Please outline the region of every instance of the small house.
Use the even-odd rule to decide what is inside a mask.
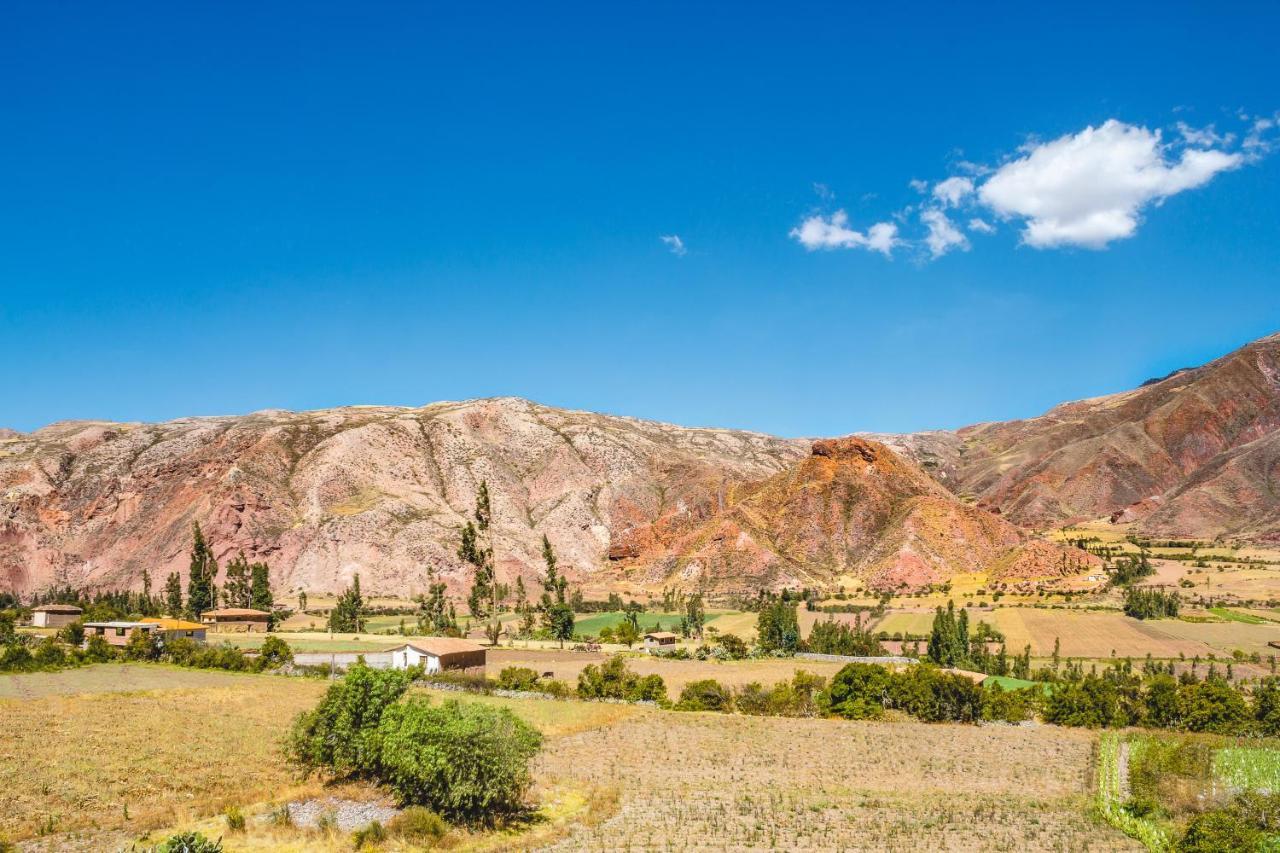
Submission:
[[[106,622],[94,622],[84,623],[86,645],[91,637],[96,636],[102,637],[109,645],[121,647],[126,646],[134,634],[140,631],[146,633],[158,630],[158,626],[153,623],[122,621],[110,621]]]
[[[201,622],[209,629],[222,632],[266,632],[269,628],[271,614],[265,611],[246,608],[222,608],[201,613]]]
[[[203,624],[180,619],[168,618],[143,618],[141,622],[156,625],[156,630],[160,631],[165,640],[169,640],[181,638],[191,639],[200,642],[205,642],[207,627]]]
[[[49,604],[34,608],[32,612],[32,626],[39,628],[60,628],[79,620],[83,613],[83,609],[75,605],[59,604]]]
[[[478,644],[461,638],[436,637],[424,637],[390,650],[392,668],[403,669],[421,665],[426,673],[434,673],[446,670],[461,670],[478,669],[482,671],[486,664],[486,648]]]
[[[643,646],[647,652],[651,652],[656,649],[668,646],[674,646],[678,640],[678,636],[671,632],[659,631],[655,631],[644,634],[643,639]]]

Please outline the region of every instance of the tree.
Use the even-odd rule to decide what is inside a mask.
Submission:
[[[497,817],[520,811],[532,779],[529,763],[541,747],[542,737],[539,732],[508,709],[479,703],[448,700],[436,707],[425,697],[414,697],[387,708],[379,725],[381,775],[402,804],[424,805],[457,822],[493,824]]]
[[[613,634],[614,640],[620,644],[624,644],[630,649],[641,637],[640,633],[634,621],[630,621],[624,620],[615,627]]]
[[[548,538],[544,534],[543,541],[543,557],[547,572],[541,581],[543,588],[541,603],[544,626],[553,639],[557,639],[562,649],[566,639],[571,639],[574,633],[575,620],[573,608],[566,603],[567,579],[559,574],[556,557]]]
[[[268,564],[264,562],[255,562],[250,567],[251,578],[250,587],[250,600],[249,607],[256,609],[270,612],[275,604],[270,584],[270,570]],[[301,593],[299,600],[305,602],[305,593]]]
[[[249,573],[249,565],[242,551],[237,557],[233,558],[226,568],[222,594],[223,603],[228,607],[243,608],[250,608],[252,600]]]
[[[302,714],[294,721],[286,746],[290,760],[307,770],[327,769],[338,776],[367,776],[375,774],[380,767],[381,755],[378,727],[384,713],[408,688],[409,676],[404,670],[375,670],[359,663],[349,669],[344,678],[330,686],[320,704],[313,710]]]
[[[831,713],[850,719],[877,719],[882,716],[890,692],[891,680],[888,669],[874,664],[851,663],[842,668],[833,679],[828,691]]]
[[[418,596],[417,624],[419,633],[433,635],[458,635],[458,630],[455,613],[446,595],[447,585],[441,581],[430,585],[428,596]]]
[[[187,603],[187,610],[192,617],[198,619],[202,613],[217,608],[217,589],[214,581],[218,572],[218,565],[203,535],[198,523],[193,523],[193,543],[189,568]]]
[[[363,614],[364,604],[360,588],[359,576],[357,572],[353,577],[351,585],[342,592],[330,613],[329,620],[329,630],[335,633],[357,633],[364,630],[364,618]]]
[[[784,595],[779,597],[768,597],[761,604],[757,619],[758,644],[764,651],[791,654],[798,649],[800,641],[796,606]]]
[[[473,521],[468,521],[461,532],[458,556],[473,568],[473,585],[468,600],[471,616],[476,619],[488,619],[485,630],[486,636],[491,644],[496,644],[500,638],[501,626],[499,615],[500,590],[497,581],[490,531],[491,515],[490,497],[486,481],[482,481],[478,489]]]
[[[305,590],[298,593],[298,606],[300,611],[305,613],[307,606],[307,594]]]
[[[689,596],[685,603],[685,612],[683,626],[685,630],[685,636],[702,637],[705,620],[705,609],[701,593]]]

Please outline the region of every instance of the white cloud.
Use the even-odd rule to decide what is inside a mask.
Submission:
[[[826,200],[834,199],[835,193],[826,184],[819,182],[814,182],[812,185],[813,190],[821,199]]]
[[[932,190],[933,197],[946,206],[956,206],[975,189],[973,181],[967,177],[953,176],[936,184]]]
[[[886,222],[875,223],[864,233],[851,229],[848,225],[848,214],[843,210],[839,210],[827,217],[816,215],[806,218],[800,225],[789,232],[789,236],[797,240],[809,250],[848,248],[864,248],[882,253],[888,256],[899,242],[897,235],[897,225]]]
[[[945,214],[942,210],[935,208],[923,210],[919,217],[929,229],[924,241],[929,250],[932,258],[937,258],[955,249],[967,250],[969,246],[968,240],[964,235]]]
[[[919,179],[913,179],[909,181],[909,187],[918,193],[923,194],[928,191],[928,184],[926,181]]]
[[[996,229],[991,224],[980,218],[974,217],[969,220],[968,225],[969,230],[977,233],[988,234],[994,233]]]
[[[1184,141],[1189,145],[1203,147],[1210,147],[1224,145],[1229,145],[1234,141],[1235,135],[1230,133],[1223,135],[1218,134],[1213,125],[1202,128],[1196,128],[1184,122],[1180,121],[1175,124]]]
[[[1245,159],[1238,153],[1193,147],[1184,148],[1177,158],[1161,140],[1159,133],[1111,119],[1097,128],[1090,126],[1076,134],[1024,148],[1022,156],[1004,164],[978,188],[978,199],[1002,217],[1024,219],[1023,242],[1041,249],[1069,245],[1098,249],[1134,234],[1143,208],[1180,192],[1202,186],[1220,172],[1238,167]]]
[[[670,252],[678,257],[684,257],[687,253],[687,248],[679,235],[673,234],[669,235],[660,235],[660,240],[668,246]]]

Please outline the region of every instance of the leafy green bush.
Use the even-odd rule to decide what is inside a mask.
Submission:
[[[489,823],[520,810],[531,779],[529,762],[541,746],[542,735],[507,709],[478,703],[461,703],[453,699],[434,707],[426,698],[414,697],[386,708],[379,726],[381,776],[403,803],[427,806],[456,821]]]
[[[255,666],[259,671],[279,668],[293,662],[294,656],[292,651],[287,642],[275,635],[267,635],[259,649],[259,654]]]
[[[892,684],[889,670],[879,665],[859,663],[850,663],[841,669],[832,680],[827,692],[827,701],[831,713],[850,719],[877,719],[882,717]]]
[[[380,822],[374,821],[353,833],[353,845],[357,851],[367,846],[375,846],[386,840],[387,834],[385,829]]]
[[[538,689],[539,674],[535,670],[525,667],[505,667],[499,674],[497,686],[501,689],[519,691],[532,691]]]
[[[733,709],[733,695],[731,690],[712,678],[690,682],[683,689],[679,701],[675,706],[676,710],[693,711],[706,711],[727,712]]]
[[[1203,813],[1192,818],[1182,838],[1177,843],[1174,849],[1183,853],[1221,853],[1225,851],[1261,851],[1264,838],[1263,833],[1238,814],[1228,809],[1221,809]]]
[[[616,699],[630,701],[649,701],[662,702],[667,698],[665,684],[660,676],[650,675],[642,678],[629,670],[622,655],[616,655],[599,665],[588,665],[579,675],[577,694],[582,699]]]
[[[1018,723],[1033,718],[1037,710],[1040,692],[1037,688],[1005,690],[997,683],[982,690],[981,703],[981,717],[984,721]]]
[[[242,811],[236,806],[229,806],[224,815],[227,828],[229,832],[245,832],[246,820]]]
[[[116,650],[100,635],[95,634],[89,638],[85,650],[85,658],[87,662],[97,663],[110,661],[116,657]]]
[[[307,769],[328,769],[338,776],[376,774],[381,753],[378,728],[384,713],[408,689],[409,677],[400,670],[374,670],[360,663],[350,668],[343,680],[332,684],[316,709],[302,714],[295,720],[287,742],[287,752],[294,762]]]

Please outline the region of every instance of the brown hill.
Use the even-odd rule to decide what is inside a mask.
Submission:
[[[529,583],[540,568],[540,538],[546,534],[576,578],[588,581],[612,571],[608,553],[618,530],[656,542],[713,514],[724,490],[777,473],[807,452],[808,444],[740,431],[684,428],[632,419],[553,409],[512,398],[429,405],[423,408],[359,407],[300,413],[269,411],[241,417],[185,419],[162,424],[64,423],[0,440],[0,588],[37,589],[53,583],[135,587],[146,570],[156,586],[169,571],[185,572],[191,522],[199,520],[221,559],[240,551],[271,561],[279,587],[338,590],[358,571],[367,590],[403,594],[420,591],[437,575],[456,587],[465,582],[455,552],[458,529],[472,506],[479,481],[486,478],[493,493],[497,554],[503,576],[523,573]]]
[[[728,492],[724,511],[670,543],[662,559],[648,559],[656,575],[709,583],[713,588],[753,588],[761,586],[825,586],[862,580],[875,589],[915,588],[944,581],[957,572],[993,571],[1003,577],[1047,577],[1076,573],[1099,562],[1083,553],[1036,541],[1013,525],[981,509],[963,504],[917,467],[878,442],[854,437],[814,442],[809,457],[760,483],[746,483]]]
[[[1038,418],[971,426],[953,432],[880,437],[926,467],[952,490],[1023,525],[1046,526],[1119,514],[1147,529],[1209,538],[1233,530],[1249,536],[1272,534],[1280,525],[1276,502],[1268,496],[1271,437],[1280,425],[1280,334],[1257,341],[1202,367],[1178,371],[1132,391],[1060,405]]]

